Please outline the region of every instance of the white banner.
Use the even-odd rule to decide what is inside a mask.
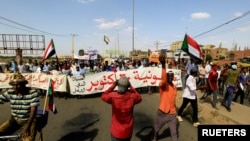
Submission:
[[[106,72],[98,73],[91,75],[87,75],[85,78],[81,76],[78,77],[68,76],[69,85],[70,89],[70,94],[75,95],[88,95],[88,94],[104,92],[106,90],[113,84],[115,80],[121,78],[119,77],[125,76],[129,78],[131,85],[135,88],[150,86],[158,86],[161,79],[161,69],[156,67],[145,67],[147,68],[129,70],[125,71],[111,72]],[[182,87],[181,78],[181,70],[171,69],[174,73],[175,74],[173,83],[178,87]]]
[[[87,50],[83,56],[80,56],[75,54],[74,57],[75,59],[84,60],[96,60],[97,59],[98,51],[96,50]]]
[[[50,75],[42,73],[22,73],[22,74],[28,82],[27,86],[29,87],[41,89],[47,90],[50,77],[53,81],[55,81],[55,91],[63,92],[67,92],[67,79],[66,75]],[[13,86],[9,85],[9,84],[11,73],[6,74],[0,73],[0,88],[10,88]]]
[[[109,88],[113,84],[115,80],[117,80],[121,77],[125,76],[129,78],[131,85],[135,88],[151,86],[158,86],[160,82],[161,78],[161,68],[153,67],[147,67],[140,69],[134,69],[125,71],[111,72],[104,72],[86,75],[86,77],[79,76],[79,77],[70,76],[62,75],[50,75],[42,73],[23,73],[24,77],[29,81],[28,86],[30,87],[47,90],[48,83],[50,78],[57,83],[55,83],[55,91],[64,92],[68,92],[73,95],[85,95],[98,93],[103,92]],[[11,74],[6,74],[0,73],[0,88],[11,88],[11,85],[9,85],[9,79]],[[178,87],[182,87],[181,78],[181,71],[174,69],[168,69],[168,71],[172,70],[174,73],[174,78],[173,83]]]

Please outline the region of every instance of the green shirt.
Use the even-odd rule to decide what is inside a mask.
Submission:
[[[240,73],[240,69],[232,70],[234,69],[228,69],[224,75],[227,77],[225,83],[227,86],[235,86]]]

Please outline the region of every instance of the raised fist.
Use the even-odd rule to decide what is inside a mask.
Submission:
[[[159,62],[160,60],[161,64],[165,64],[166,62],[166,56],[162,54],[159,56]]]

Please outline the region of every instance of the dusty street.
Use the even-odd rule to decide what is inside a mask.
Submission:
[[[57,97],[55,100],[58,112],[56,115],[49,111],[49,116],[48,123],[43,130],[44,141],[110,141],[110,133],[109,129],[111,117],[111,106],[103,102],[100,98],[100,94],[94,94],[85,96],[79,99],[75,98],[70,98],[66,99]],[[154,93],[150,95],[148,94],[142,94],[142,102],[137,105],[134,110],[134,116],[135,120],[134,129],[134,133],[132,141],[142,141],[149,132],[154,124],[155,116],[159,100],[159,94]],[[228,119],[217,115],[215,110],[213,110],[208,104],[199,102],[199,118],[200,122],[206,124],[213,123],[230,124],[235,124],[235,122]],[[180,123],[178,128],[180,141],[197,141],[197,128],[193,127],[187,115],[187,118],[184,118],[184,122]],[[0,123],[9,118],[10,112],[9,104],[0,105],[1,116],[0,117]],[[160,132],[162,133],[160,141],[172,141],[166,124]],[[181,91],[178,91],[177,103],[177,107],[181,105]],[[41,104],[40,109],[44,108],[43,107],[44,98],[41,98]],[[189,108],[188,106],[187,110],[188,112]],[[221,111],[226,110],[220,109]],[[144,130],[141,132],[139,131]]]

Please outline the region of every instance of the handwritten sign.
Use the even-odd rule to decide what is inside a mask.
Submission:
[[[48,88],[49,79],[53,79],[51,80],[55,81],[55,91],[63,92],[67,92],[66,85],[67,87],[67,79],[66,75],[50,75],[42,73],[22,73],[22,74],[28,82],[27,86],[29,87],[41,89],[47,90]],[[11,73],[6,73],[8,74],[0,74],[0,88],[10,88],[13,86],[9,85],[9,84]]]
[[[159,60],[159,53],[156,51],[152,52],[151,52],[149,57],[149,61],[152,62],[157,62],[158,64]]]
[[[94,93],[98,93],[103,92],[109,88],[114,82],[117,79],[124,76],[128,77],[131,84],[134,88],[144,87],[149,86],[159,86],[159,84],[161,80],[161,69],[156,67],[145,67],[147,68],[129,70],[125,71],[111,72],[107,72],[97,73],[92,75],[88,75],[84,78],[77,78],[68,76],[68,79],[70,87],[70,93],[73,95],[86,95]],[[182,87],[181,78],[181,71],[179,70],[171,69],[174,73],[175,75],[174,80],[174,84],[178,87]]]
[[[47,90],[49,80],[52,79],[55,83],[55,91],[64,92],[68,92],[73,95],[85,95],[98,93],[103,92],[109,88],[115,81],[124,76],[128,77],[132,86],[136,88],[151,86],[159,86],[161,79],[161,68],[155,67],[147,67],[139,69],[133,69],[125,71],[111,72],[104,72],[86,75],[85,77],[81,76],[69,76],[61,74],[62,75],[50,75],[42,73],[23,73],[24,77],[28,82],[28,86],[30,87]],[[0,74],[0,88],[9,88],[13,87],[9,84],[9,79],[11,74]],[[173,83],[178,87],[182,87],[181,78],[181,71],[176,69],[167,69],[167,71],[174,71],[174,78]]]

